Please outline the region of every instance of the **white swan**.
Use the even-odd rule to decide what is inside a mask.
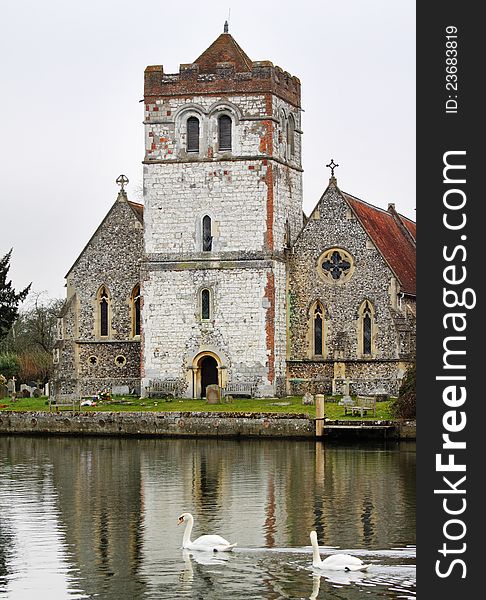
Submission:
[[[313,552],[313,567],[321,569],[340,571],[366,571],[370,566],[370,564],[366,564],[359,558],[346,554],[335,554],[330,556],[323,560],[320,557],[316,531],[311,531],[310,536]]]
[[[232,544],[222,537],[218,535],[202,535],[192,542],[191,541],[191,534],[194,522],[193,516],[189,513],[183,513],[178,520],[178,525],[186,523],[185,531],[184,531],[182,548],[189,550],[209,551],[218,552],[224,552],[231,551],[236,545],[236,543]]]

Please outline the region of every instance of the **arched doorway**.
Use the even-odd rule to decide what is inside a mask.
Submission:
[[[219,384],[218,375],[218,364],[216,360],[213,356],[207,355],[202,357],[199,364],[201,376],[201,398],[204,398],[206,395],[206,386],[213,384]]]

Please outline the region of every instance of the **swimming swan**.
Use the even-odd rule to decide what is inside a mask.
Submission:
[[[190,538],[194,522],[193,516],[189,513],[183,513],[178,520],[178,525],[186,523],[183,539],[182,548],[189,550],[209,551],[218,552],[227,552],[232,550],[236,545],[236,543],[232,544],[222,537],[218,535],[202,535],[192,542]]]
[[[311,531],[310,536],[313,552],[313,567],[321,569],[333,570],[356,571],[365,571],[369,568],[370,564],[364,564],[359,558],[346,554],[336,554],[329,556],[323,560],[320,557],[316,531]]]

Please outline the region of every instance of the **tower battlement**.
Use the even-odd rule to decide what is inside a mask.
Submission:
[[[251,61],[229,33],[223,33],[195,62],[180,65],[179,73],[165,74],[162,65],[148,66],[145,70],[144,96],[147,103],[156,98],[198,95],[202,93],[207,94],[272,94],[281,98],[296,107],[300,107],[301,103],[300,80],[269,61]]]

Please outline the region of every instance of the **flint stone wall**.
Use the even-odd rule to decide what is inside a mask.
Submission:
[[[79,397],[92,395],[100,390],[114,386],[128,385],[130,389],[140,390],[140,339],[133,336],[132,323],[132,293],[136,285],[140,283],[140,269],[143,253],[143,226],[123,194],[119,194],[118,198],[97,230],[69,272],[67,278],[68,297],[61,313],[59,321],[59,339],[55,348],[59,350],[59,362],[55,364],[51,392],[52,397],[56,399]],[[98,331],[97,314],[97,295],[102,284],[109,290],[109,336],[101,338]],[[91,356],[96,358],[95,365],[90,362]],[[122,355],[126,362],[115,360]]]
[[[70,411],[57,412],[20,412],[0,412],[0,434],[73,435],[185,437],[222,437],[315,438],[315,420],[304,414],[259,413],[173,412],[160,413],[134,412],[113,413],[95,412],[74,413]],[[377,428],[370,428],[370,421],[355,420],[349,428],[349,421],[331,421],[326,423],[325,436],[334,437],[338,436],[369,437],[385,437],[391,439],[415,439],[416,425],[414,421],[376,421]],[[364,429],[358,429],[358,425],[365,425]]]
[[[292,386],[292,379],[310,380],[326,380],[336,377],[333,366],[335,362],[342,363],[344,370],[341,375],[356,381],[354,392],[363,394],[378,393],[373,388],[378,379],[381,387],[388,380],[386,392],[396,394],[398,381],[402,378],[405,370],[400,350],[397,320],[406,321],[408,308],[404,303],[401,313],[398,307],[394,307],[397,283],[393,273],[351,210],[336,186],[330,185],[314,210],[296,243],[290,258],[290,323],[291,345],[288,373],[292,391],[304,390],[302,381]],[[326,249],[341,248],[350,254],[354,263],[354,272],[348,280],[329,281],[319,272],[318,261]],[[360,356],[358,340],[359,336],[360,308],[366,299],[372,304],[374,312],[374,324],[372,346],[373,352],[369,358]],[[322,358],[312,357],[312,320],[311,309],[316,301],[320,301],[324,309],[324,349]]]

